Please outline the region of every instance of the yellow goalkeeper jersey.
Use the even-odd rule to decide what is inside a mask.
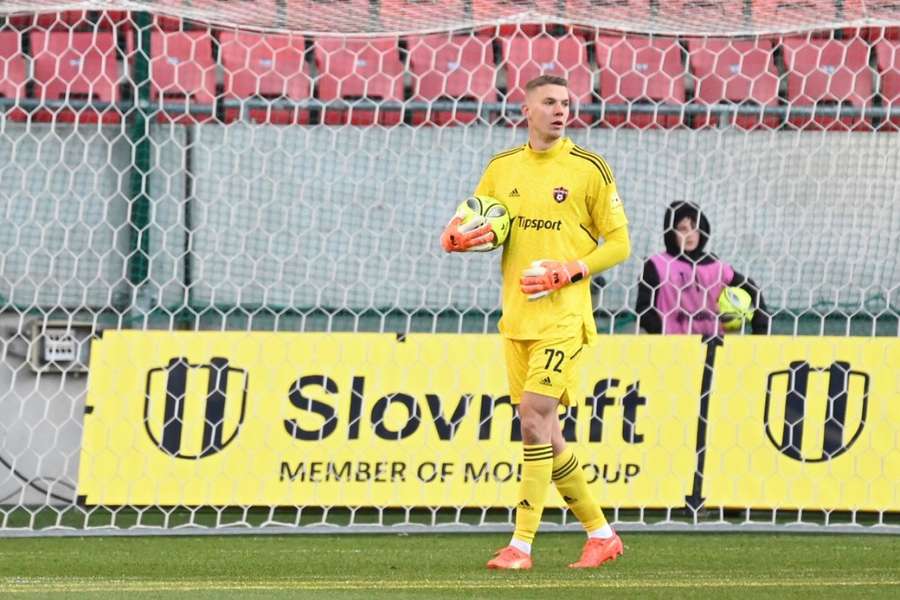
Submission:
[[[597,336],[590,292],[590,278],[571,284],[537,301],[529,301],[519,286],[520,275],[534,261],[544,259],[566,262],[584,257],[596,248],[601,238],[628,223],[611,170],[602,157],[579,147],[566,136],[546,151],[535,151],[527,144],[496,154],[487,166],[474,194],[494,197],[506,205],[511,217],[511,229],[502,255],[502,316],[499,327],[502,336],[513,339],[534,339],[561,338],[581,335],[584,343],[593,344]]]

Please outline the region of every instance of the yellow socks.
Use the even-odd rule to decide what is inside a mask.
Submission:
[[[547,489],[550,482],[554,463],[552,447],[549,443],[539,445],[524,445],[523,450],[523,458],[522,477],[519,487],[518,502],[516,508],[515,529],[513,539],[531,545],[540,523]]]
[[[579,520],[589,534],[607,526],[607,521],[599,505],[593,498],[588,487],[587,479],[571,447],[566,447],[563,452],[554,458],[552,464],[552,479],[561,495],[569,508]]]

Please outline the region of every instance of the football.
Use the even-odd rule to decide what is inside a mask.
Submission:
[[[474,249],[478,251],[490,251],[502,246],[509,234],[511,222],[507,208],[499,201],[489,196],[470,196],[463,201],[457,209],[456,213],[462,220],[461,229],[469,231],[481,226],[486,222],[490,224],[495,235],[495,241],[488,247]]]
[[[753,316],[754,312],[751,295],[743,289],[738,287],[727,287],[722,290],[718,299],[719,319],[726,331],[735,331],[740,330],[745,323],[749,323]]]

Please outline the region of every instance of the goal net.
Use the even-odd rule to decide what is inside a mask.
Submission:
[[[900,10],[895,3],[855,0],[694,2],[672,0],[426,1],[121,1],[103,2],[4,2],[0,8],[0,298],[3,352],[0,368],[0,535],[66,532],[508,530],[512,523],[522,438],[510,401],[499,335],[499,253],[444,255],[437,237],[458,202],[471,193],[490,156],[527,141],[521,113],[524,83],[543,72],[568,78],[574,105],[567,135],[610,163],[630,222],[632,258],[591,282],[601,343],[584,351],[578,400],[560,417],[600,503],[618,529],[781,529],[898,531],[900,505],[900,151]],[[678,199],[698,204],[712,226],[708,248],[761,290],[763,325],[720,336],[648,334],[637,304],[645,261],[664,250],[664,209]],[[578,529],[557,492],[549,490],[544,529]]]

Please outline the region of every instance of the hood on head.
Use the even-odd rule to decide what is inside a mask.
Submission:
[[[696,204],[682,200],[678,200],[671,203],[666,210],[664,220],[664,239],[666,250],[671,256],[677,256],[681,254],[675,229],[676,225],[686,217],[691,219],[697,226],[700,233],[700,238],[697,248],[683,255],[692,260],[698,260],[706,256],[706,247],[711,233],[709,221]]]

